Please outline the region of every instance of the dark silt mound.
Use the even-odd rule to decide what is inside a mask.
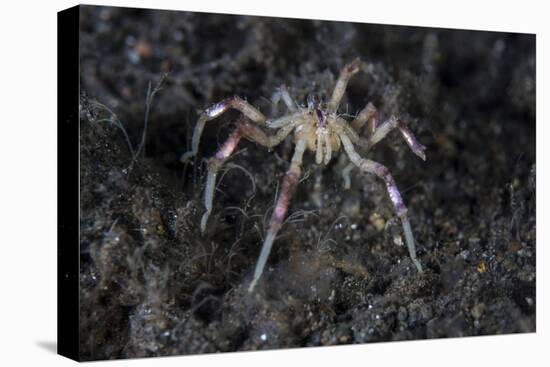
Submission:
[[[529,35],[270,18],[108,8],[81,7],[81,189],[80,357],[86,360],[312,346],[535,331],[535,36]],[[352,187],[345,191],[341,173],[348,161],[342,151],[326,168],[317,167],[311,154],[306,154],[303,178],[291,203],[290,215],[276,241],[262,279],[252,296],[247,292],[275,197],[293,150],[292,138],[271,151],[244,141],[219,182],[210,223],[204,236],[199,231],[205,174],[204,158],[211,156],[228,135],[239,113],[229,112],[206,126],[197,160],[185,166],[178,157],[190,148],[191,133],[200,110],[236,93],[271,117],[270,96],[283,83],[300,104],[311,91],[329,93],[341,67],[356,57],[362,57],[361,72],[352,79],[339,112],[354,115],[370,100],[377,106],[381,121],[393,114],[400,116],[427,148],[426,163],[414,156],[397,133],[392,133],[367,155],[390,168],[407,204],[425,274],[417,273],[402,242],[402,230],[381,180],[352,171]],[[154,88],[167,73],[146,114],[148,85]],[[148,118],[144,144],[140,147],[147,114]]]

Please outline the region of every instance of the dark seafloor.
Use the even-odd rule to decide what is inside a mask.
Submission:
[[[80,32],[81,94],[80,355],[85,360],[219,352],[527,332],[535,332],[536,291],[535,286],[535,35],[529,35],[254,17],[83,6],[81,10]],[[427,149],[426,163],[415,157],[395,131],[368,153],[368,157],[389,166],[407,204],[425,274],[417,274],[401,238],[401,229],[381,180],[352,171],[352,189],[344,191],[341,173],[348,161],[342,151],[325,169],[315,166],[311,152],[305,158],[304,176],[291,203],[289,217],[274,246],[260,284],[252,295],[247,292],[273,203],[294,147],[290,138],[271,152],[250,142],[243,142],[220,182],[206,235],[199,235],[205,167],[201,159],[210,157],[224,140],[239,113],[229,112],[207,125],[195,164],[182,165],[178,157],[190,148],[191,132],[201,109],[236,93],[272,117],[271,95],[283,82],[300,104],[311,91],[329,94],[341,67],[359,55],[363,61],[360,72],[351,80],[340,110],[353,116],[370,100],[377,106],[382,120],[394,113],[404,119]],[[168,73],[146,112],[148,83],[154,89],[164,73]],[[140,150],[146,114],[148,127]]]

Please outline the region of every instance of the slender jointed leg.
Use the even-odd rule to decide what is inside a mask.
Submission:
[[[420,273],[422,273],[422,267],[416,256],[416,251],[415,242],[407,215],[407,209],[404,204],[400,193],[392,176],[387,168],[381,164],[361,157],[359,155],[355,150],[351,141],[345,134],[340,134],[340,136],[344,149],[352,162],[354,164],[363,172],[374,174],[384,180],[389,195],[396,213],[401,220],[406,241],[410,257],[415,266]]]
[[[262,247],[260,255],[258,259],[253,278],[248,290],[251,293],[261,276],[273,244],[275,238],[282,225],[288,209],[289,203],[299,179],[301,172],[301,167],[303,155],[306,148],[306,140],[299,140],[296,145],[294,154],[292,158],[291,165],[286,173],[282,184],[282,188],[276,203],[270,222],[269,228]]]
[[[398,128],[411,150],[422,159],[426,159],[424,151],[426,147],[419,143],[416,139],[414,135],[406,125],[401,121],[394,117],[387,121],[379,127],[377,127],[377,110],[373,104],[369,102],[350,124],[355,131],[359,132],[366,122],[367,128],[368,139],[361,138],[354,143],[363,147],[369,149],[386,136],[393,128]],[[353,163],[349,163],[343,170],[344,182],[344,188],[348,189],[350,185],[349,175],[351,171],[355,166]]]
[[[297,120],[284,126],[278,130],[274,135],[269,136],[262,130],[256,126],[249,123],[245,122],[241,124],[241,128],[245,137],[246,137],[250,140],[268,148],[269,149],[281,143],[292,131],[301,121]]]
[[[291,113],[281,117],[275,119],[269,120],[266,123],[267,127],[272,128],[280,128],[297,121],[303,121],[303,113],[300,109],[295,111]]]
[[[213,157],[208,160],[208,170],[205,190],[204,195],[204,204],[206,210],[201,219],[200,227],[203,234],[205,231],[208,219],[212,211],[214,194],[217,174],[219,170],[234,151],[241,138],[246,138],[269,148],[277,145],[283,141],[293,129],[295,125],[288,125],[280,129],[275,135],[271,136],[266,135],[263,131],[249,122],[242,117],[237,123],[237,127],[222,146]]]
[[[286,106],[289,111],[293,112],[296,110],[296,106],[289,93],[287,87],[283,83],[283,85],[279,87],[275,93],[273,94],[272,99],[271,98],[274,107],[277,106],[281,99],[282,99]]]
[[[185,162],[196,155],[198,151],[199,142],[206,122],[207,122],[219,116],[229,109],[232,108],[239,111],[248,118],[258,124],[264,124],[266,121],[266,117],[254,107],[238,96],[234,96],[226,99],[212,106],[204,111],[200,116],[195,127],[192,140],[192,147],[191,151],[184,153],[180,160]]]
[[[426,158],[424,151],[426,147],[419,143],[416,139],[414,135],[407,126],[407,125],[397,118],[392,116],[391,118],[379,126],[374,132],[368,139],[368,146],[369,148],[373,146],[381,140],[391,131],[397,127],[407,144],[413,152],[415,154],[422,159],[425,160]]]
[[[206,184],[204,194],[204,204],[206,210],[201,219],[200,228],[202,234],[205,231],[208,219],[212,211],[214,194],[216,183],[216,178],[219,170],[225,162],[231,155],[234,151],[238,143],[243,136],[243,131],[239,125],[230,135],[226,141],[213,157],[208,160],[208,170]]]
[[[355,165],[351,162],[347,164],[342,171],[342,175],[344,182],[344,188],[345,190],[349,190],[351,187],[351,182],[350,175],[353,168],[355,168]]]
[[[357,58],[348,64],[341,70],[339,78],[334,88],[333,93],[329,102],[327,108],[328,113],[334,113],[338,108],[341,100],[345,92],[349,79],[360,70],[360,60],[361,59]]]
[[[377,115],[377,111],[374,105],[370,101],[360,112],[351,123],[352,128],[356,131],[359,132],[366,122],[368,123],[367,128],[367,132],[369,137],[373,135],[376,129],[377,120],[376,119]]]
[[[367,133],[368,137],[372,137],[377,127],[377,111],[374,105],[369,101],[367,104],[360,112],[352,121],[350,125],[358,134],[367,122]],[[356,167],[351,161],[343,170],[342,172],[344,180],[344,188],[349,189],[351,185],[350,176],[351,171]],[[370,146],[369,145],[368,139],[364,145],[366,147]],[[364,143],[364,138],[360,140]]]

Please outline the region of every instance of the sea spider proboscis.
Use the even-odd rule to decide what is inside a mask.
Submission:
[[[201,220],[201,232],[204,232],[212,208],[217,172],[234,151],[241,138],[246,138],[268,148],[277,147],[289,134],[293,133],[295,147],[290,166],[284,177],[281,190],[271,217],[268,231],[265,237],[252,280],[248,289],[252,291],[260,278],[272,247],[273,243],[286,215],[290,200],[300,176],[303,156],[306,150],[315,152],[315,164],[325,165],[329,163],[333,155],[342,147],[351,161],[350,166],[357,166],[362,172],[376,175],[384,181],[395,211],[401,222],[410,257],[419,272],[422,272],[422,267],[416,256],[415,242],[407,215],[407,210],[392,175],[384,165],[362,157],[356,151],[354,145],[360,146],[366,151],[385,137],[390,131],[397,128],[410,148],[416,155],[425,160],[424,146],[417,142],[413,134],[401,120],[393,116],[378,126],[376,109],[370,101],[350,123],[336,113],[350,78],[360,70],[361,60],[357,58],[342,68],[328,104],[321,102],[316,95],[309,95],[307,106],[300,106],[294,102],[285,86],[280,87],[273,98],[276,103],[282,99],[290,113],[278,118],[269,119],[257,109],[238,96],[233,96],[213,105],[201,114],[195,126],[192,141],[192,149],[180,158],[184,163],[197,154],[200,138],[206,122],[214,119],[229,109],[239,110],[245,117],[237,121],[236,128],[217,152],[208,162],[208,171],[204,196],[204,203],[206,210]],[[250,122],[269,129],[276,130],[275,135],[269,135]],[[360,137],[358,133],[367,123],[367,138]]]

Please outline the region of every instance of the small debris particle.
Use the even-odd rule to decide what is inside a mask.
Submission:
[[[342,335],[339,339],[339,342],[342,343],[348,343],[349,341],[349,336],[345,335],[343,337]]]
[[[485,309],[485,305],[482,303],[480,304],[476,304],[471,310],[471,315],[476,319],[480,319],[482,316]]]
[[[485,263],[486,262],[482,261],[478,263],[477,268],[478,273],[482,274],[486,272],[487,268]]]
[[[403,246],[403,240],[401,236],[399,235],[397,235],[393,237],[393,241],[395,245],[399,246]]]
[[[384,229],[385,225],[385,220],[377,213],[375,212],[370,215],[369,219],[371,223],[378,231],[382,231]]]
[[[135,45],[134,49],[135,53],[139,56],[140,59],[146,59],[150,58],[153,52],[152,53],[152,48],[151,44],[143,40],[139,40]]]

